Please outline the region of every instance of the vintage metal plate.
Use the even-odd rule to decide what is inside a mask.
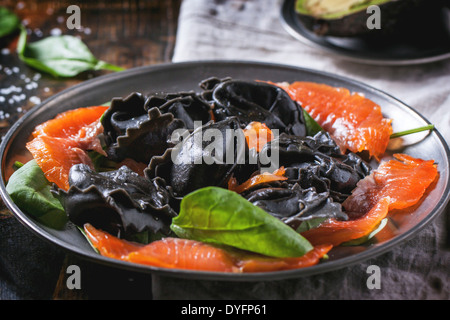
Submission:
[[[103,264],[135,271],[183,278],[234,281],[255,281],[293,278],[326,272],[360,262],[383,253],[416,234],[443,211],[449,199],[449,148],[437,129],[428,134],[413,134],[405,140],[407,145],[400,151],[416,157],[435,160],[439,165],[440,178],[428,193],[425,199],[410,212],[391,216],[389,223],[370,245],[334,248],[329,254],[329,259],[315,266],[307,268],[287,271],[247,274],[204,272],[156,268],[124,262],[103,257],[95,252],[78,229],[70,222],[64,230],[53,230],[42,225],[16,206],[6,192],[5,184],[12,171],[12,166],[15,161],[26,161],[32,157],[24,147],[34,127],[64,111],[75,108],[102,104],[116,97],[124,97],[133,92],[140,92],[144,94],[159,92],[172,92],[184,90],[199,90],[198,83],[202,80],[211,76],[250,80],[268,80],[277,82],[310,81],[345,87],[354,92],[359,92],[380,105],[386,117],[393,118],[394,132],[425,125],[429,123],[424,117],[400,101],[383,92],[359,82],[322,72],[302,68],[264,63],[237,61],[198,61],[141,67],[92,79],[60,92],[32,109],[15,123],[5,136],[0,147],[0,163],[1,171],[0,192],[3,200],[16,217],[21,222],[32,232],[56,245],[82,257]]]

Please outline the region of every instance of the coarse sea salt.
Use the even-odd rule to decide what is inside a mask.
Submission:
[[[41,99],[39,97],[35,96],[31,96],[29,99],[30,102],[34,104],[39,104],[41,103]]]
[[[50,30],[50,34],[53,36],[60,36],[62,33],[61,29],[57,28],[54,28]]]

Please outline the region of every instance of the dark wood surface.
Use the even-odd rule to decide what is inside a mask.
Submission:
[[[57,34],[68,34],[80,37],[98,59],[126,68],[170,62],[172,57],[176,37],[178,14],[181,0],[146,0],[61,1],[53,0],[34,1],[0,0],[0,6],[4,6],[16,13],[28,30],[30,42]],[[2,138],[12,124],[34,105],[61,91],[85,80],[105,74],[111,71],[89,71],[72,78],[55,78],[31,69],[18,59],[16,52],[18,32],[0,40],[0,88],[8,89],[0,94],[0,133]],[[89,263],[69,254],[65,254],[61,264],[59,277],[57,277],[52,299],[152,299],[151,276],[136,274]],[[72,264],[78,265],[82,271],[82,286],[80,290],[68,290],[66,283],[68,275],[66,267]],[[67,28],[66,22],[71,13],[66,13],[68,6],[77,4],[81,10],[81,28],[71,30]],[[0,224],[14,218],[1,202]]]

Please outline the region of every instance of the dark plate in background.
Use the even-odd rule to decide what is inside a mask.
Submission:
[[[75,108],[102,104],[116,97],[124,97],[135,91],[147,94],[163,91],[168,92],[187,90],[199,91],[198,82],[212,76],[223,78],[228,76],[246,80],[269,80],[277,82],[310,81],[345,87],[354,92],[359,92],[380,105],[386,117],[393,119],[394,132],[426,125],[430,123],[411,108],[387,94],[358,82],[345,78],[317,71],[295,67],[262,63],[223,61],[192,62],[160,65],[137,68],[96,78],[85,82],[63,91],[33,108],[16,123],[5,136],[0,147],[0,159],[1,175],[0,192],[6,204],[16,217],[21,222],[34,233],[56,245],[91,261],[115,267],[136,271],[183,278],[235,281],[255,281],[291,278],[321,273],[344,267],[381,254],[416,234],[443,210],[449,199],[449,148],[437,130],[429,134],[417,134],[409,136],[406,141],[407,145],[401,151],[416,157],[435,160],[439,165],[440,178],[423,201],[407,213],[392,215],[389,223],[370,245],[347,247],[338,247],[330,251],[328,260],[315,266],[296,270],[251,274],[239,274],[180,270],[156,268],[115,260],[101,256],[94,252],[84,237],[75,226],[69,223],[64,230],[53,230],[38,223],[16,206],[5,191],[5,183],[12,171],[12,166],[15,161],[25,161],[32,158],[24,146],[35,126],[54,117],[59,113]]]
[[[319,36],[307,29],[299,19],[295,10],[295,6],[296,0],[284,0],[280,11],[281,22],[284,28],[296,39],[309,46],[350,61],[375,65],[406,65],[421,64],[444,60],[450,58],[450,9],[446,8],[442,9],[442,19],[444,20],[439,30],[425,30],[393,40],[383,39],[376,41],[370,41],[361,37],[345,37]]]

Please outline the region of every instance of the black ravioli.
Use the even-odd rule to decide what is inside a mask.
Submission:
[[[369,166],[362,160],[355,155],[348,157],[345,155],[335,153],[336,149],[334,143],[328,135],[323,133],[319,133],[314,137],[299,137],[290,135],[282,134],[277,138],[266,144],[261,153],[278,153],[279,167],[284,166],[286,170],[286,174],[289,183],[298,183],[304,190],[313,187],[319,192],[329,191],[331,196],[337,201],[341,202],[347,197],[356,186],[357,182],[371,171]]]
[[[61,189],[55,190],[71,221],[81,227],[86,223],[90,223],[96,227],[116,235],[123,237],[144,231],[149,231],[154,234],[169,235],[171,219],[177,214],[169,205],[170,197],[168,192],[165,188],[163,180],[158,178],[150,180],[140,176],[124,165],[115,171],[97,173],[84,164],[73,165],[70,171],[69,179],[70,188],[67,192]]]
[[[116,141],[117,137],[124,135],[128,128],[137,128],[140,124],[148,119],[148,113],[144,108],[144,106],[146,99],[142,94],[136,92],[131,94],[124,98],[116,98],[112,99],[110,106],[101,119],[101,123],[104,129],[104,134],[106,139],[106,143],[110,144]]]
[[[256,121],[264,123],[271,129],[277,129],[283,132],[299,136],[306,136],[306,131],[305,122],[302,108],[280,87],[265,82],[232,80],[228,78],[223,80],[219,80],[212,78],[200,84],[202,87],[211,91],[211,94],[204,93],[205,99],[210,98],[214,103],[214,107],[213,111],[217,119],[224,119],[230,116],[237,116],[244,127],[251,122]]]
[[[187,129],[191,130],[194,129],[194,122],[198,121],[205,124],[211,120],[211,111],[213,107],[199,95],[194,92],[179,92],[181,93],[158,94],[150,96],[147,100],[144,107],[147,110],[157,107],[163,113],[170,113],[174,115],[174,117],[183,121]]]
[[[138,162],[148,164],[153,156],[163,154],[167,148],[171,147],[171,135],[175,130],[185,128],[184,123],[180,120],[174,118],[173,114],[169,113],[162,114],[156,106],[148,111],[147,120],[140,122],[137,127],[131,127],[127,129],[125,134],[117,137],[116,142],[110,144],[106,150],[109,158],[114,161],[120,161],[126,158],[130,158]]]
[[[303,221],[319,218],[335,218],[339,220],[347,220],[348,217],[342,210],[341,204],[333,201],[328,192],[318,192],[313,188],[303,189],[297,184],[292,185],[286,185],[283,187],[265,187],[253,190],[243,196],[249,201],[285,223],[296,230]]]
[[[235,117],[231,117],[226,120],[215,122],[211,122],[197,129],[186,137],[174,148],[169,149],[163,156],[159,156],[152,158],[148,169],[145,174],[151,178],[157,176],[162,177],[172,189],[175,196],[180,197],[200,188],[210,186],[220,186],[225,187],[228,180],[232,175],[240,181],[247,179],[253,172],[257,170],[257,162],[255,158],[254,164],[249,164],[249,151],[239,121]],[[214,130],[223,139],[217,143],[213,154],[212,150],[211,146],[215,138],[210,139],[202,138],[202,134],[208,130]],[[233,136],[227,136],[227,131],[234,134]]]

